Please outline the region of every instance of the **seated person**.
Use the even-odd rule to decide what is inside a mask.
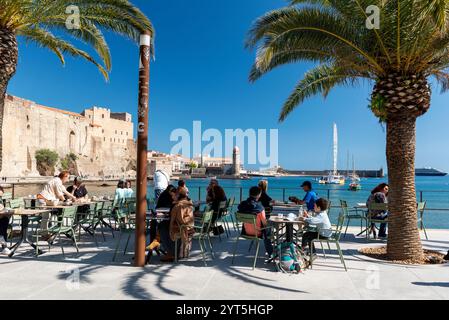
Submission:
[[[302,205],[306,204],[308,212],[309,211],[313,211],[315,202],[318,198],[316,192],[312,190],[312,185],[310,181],[304,181],[301,186],[306,194],[302,201],[295,197],[289,197],[289,200],[292,201],[297,204]]]
[[[9,221],[11,216],[12,215],[6,214],[5,209],[3,205],[4,204],[0,202],[0,255],[9,255],[11,252],[7,245],[7,230],[9,225]]]
[[[173,204],[173,203],[176,199],[176,194],[177,190],[174,185],[169,185],[160,195],[156,204],[156,209],[163,208],[172,208]]]
[[[212,190],[214,186],[218,186],[219,184],[217,179],[211,179],[209,184],[207,188],[207,191],[206,202],[210,203],[213,199],[213,194]]]
[[[262,192],[259,187],[255,186],[255,187],[250,188],[249,197],[247,200],[241,202],[238,207],[238,212],[240,213],[251,214],[256,215],[256,224],[258,229],[266,228],[267,222],[264,208],[259,201]],[[242,234],[253,236],[263,237],[265,247],[267,254],[271,257],[273,251],[273,247],[270,238],[270,229],[258,230],[254,230],[254,226],[252,224],[248,224],[244,223],[242,230]]]
[[[85,186],[82,182],[82,180],[80,177],[76,177],[74,180],[73,185],[68,187],[67,190],[69,193],[77,199],[87,199],[88,193],[88,192]]]
[[[114,201],[117,203],[121,203],[126,197],[126,181],[122,180],[120,180],[117,185],[117,187],[115,191]]]
[[[171,247],[171,243],[169,231],[170,221],[163,221],[159,222],[156,220],[150,220],[150,245],[146,248],[151,249],[159,246],[159,242],[163,245],[164,249],[166,250]],[[156,209],[163,208],[172,208],[175,200],[176,202],[176,193],[177,189],[173,185],[169,185],[160,195],[157,201]],[[157,240],[157,235],[159,231],[159,240]]]
[[[57,176],[52,179],[45,185],[43,190],[39,193],[37,197],[40,203],[46,205],[48,201],[52,201],[56,200],[65,201],[66,198],[76,202],[76,197],[67,191],[64,184],[68,182],[70,175],[69,171],[63,171]]]
[[[62,171],[58,176],[53,178],[45,185],[43,190],[37,195],[38,202],[42,205],[47,205],[51,202],[57,200],[61,201],[65,201],[66,197],[72,201],[76,201],[75,196],[68,192],[65,187],[64,184],[68,182],[70,175],[69,171]],[[48,226],[50,218],[50,212],[42,213],[41,228],[44,234],[43,239],[47,241],[46,231],[48,230]]]
[[[185,188],[185,189],[187,193],[188,198],[189,196],[189,190],[187,186],[186,187],[186,183],[185,181],[181,179],[181,180],[178,181],[178,188]]]
[[[267,180],[260,180],[258,184],[259,187],[262,191],[259,201],[265,209],[266,218],[269,219],[271,213],[273,208],[273,204],[274,202],[272,198],[267,194],[268,182]]]
[[[314,208],[315,216],[311,218],[305,210],[304,215],[304,220],[307,226],[315,227],[319,229],[319,236],[321,239],[325,239],[329,238],[332,234],[332,227],[327,213],[328,205],[328,201],[324,199],[320,198],[315,203]],[[307,247],[311,248],[311,241],[318,238],[318,231],[308,231],[303,234],[302,241],[302,246],[303,250]],[[315,253],[316,251],[313,245],[312,252]]]
[[[68,186],[67,191],[72,195],[79,201],[83,201],[88,200],[88,192],[85,186],[82,182],[82,181],[81,177],[76,177],[72,186]],[[89,205],[85,205],[83,206],[79,206],[77,211],[80,213],[84,213],[89,211]]]
[[[388,203],[388,199],[389,185],[385,183],[381,183],[372,190],[370,195],[366,203],[367,207],[369,208],[370,203],[374,202],[375,203]],[[369,213],[372,219],[381,220],[385,220],[388,216],[388,212],[384,210],[373,210]],[[386,238],[387,236],[386,231],[387,227],[387,223],[381,223],[378,236],[381,238]],[[372,222],[369,232],[373,234],[376,239],[376,231],[375,224]]]
[[[212,210],[214,211],[211,223],[213,225],[215,224],[216,220],[220,218],[222,213],[219,209],[220,207],[220,203],[228,200],[227,199],[225,192],[223,188],[217,184],[212,186],[208,193],[208,202]]]
[[[170,230],[170,238],[173,244],[177,238],[181,240],[180,246],[177,251],[179,258],[188,258],[190,253],[192,242],[192,237],[194,233],[193,203],[187,196],[187,191],[183,188],[178,188],[177,195],[177,199],[171,211]],[[168,255],[160,261],[166,262],[173,261],[174,257],[174,252],[175,246],[173,245],[168,252]],[[184,226],[181,233],[180,226]]]
[[[130,180],[127,180],[125,184],[125,197],[127,198],[131,198],[135,196],[134,191],[132,188],[132,184]]]

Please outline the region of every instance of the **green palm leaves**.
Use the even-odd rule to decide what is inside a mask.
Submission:
[[[147,29],[154,35],[152,24],[144,14],[127,0],[0,0],[0,28],[11,30],[17,35],[53,51],[64,64],[64,53],[83,58],[97,66],[106,79],[111,68],[111,57],[109,48],[103,34],[104,31],[110,31],[138,41],[140,34]],[[80,49],[72,42],[67,39],[71,38],[91,46],[97,53],[99,61],[86,52]],[[70,26],[70,18],[77,22],[74,26]]]
[[[326,96],[331,89],[337,85],[353,85],[357,79],[363,78],[375,81],[391,73],[407,75],[420,74],[427,76],[433,75],[442,85],[443,90],[447,90],[448,76],[445,69],[449,66],[449,1],[445,0],[422,1],[418,0],[292,0],[290,6],[270,12],[255,22],[247,38],[247,48],[257,48],[257,57],[250,73],[250,80],[255,81],[266,73],[279,66],[289,63],[304,61],[311,61],[319,65],[306,73],[285,103],[280,116],[280,121],[284,120],[288,114],[308,97],[318,94]],[[369,10],[374,5],[377,10],[380,23],[378,29],[370,27],[368,23],[374,14]]]

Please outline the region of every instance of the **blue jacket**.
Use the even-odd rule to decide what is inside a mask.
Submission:
[[[241,213],[253,214],[256,215],[264,211],[264,208],[260,202],[256,201],[256,199],[250,197],[246,200],[241,202],[238,207],[238,211]]]
[[[306,203],[308,211],[309,210],[314,210],[314,207],[315,203],[318,198],[318,197],[315,191],[312,190],[307,192],[303,200]]]

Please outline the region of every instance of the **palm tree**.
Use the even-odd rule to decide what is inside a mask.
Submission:
[[[428,79],[433,76],[441,86],[443,92],[449,88],[449,76],[445,69],[449,66],[449,1],[439,0],[291,0],[290,6],[270,12],[255,22],[247,40],[248,48],[258,48],[256,60],[250,74],[250,80],[255,81],[268,72],[281,65],[303,61],[310,61],[316,63],[315,67],[305,73],[283,106],[280,116],[281,122],[299,105],[311,96],[322,94],[325,98],[332,88],[340,85],[355,86],[364,78],[373,84],[370,107],[375,116],[386,124],[386,154],[390,187],[389,202],[389,234],[387,248],[389,258],[396,260],[419,260],[424,256],[418,230],[415,183],[415,120],[429,110],[431,93]],[[378,9],[380,23],[377,29],[375,22],[374,10]]]
[[[3,124],[4,102],[8,84],[16,71],[18,59],[18,46],[17,37],[21,37],[25,40],[33,42],[54,52],[64,65],[64,54],[69,54],[73,56],[82,58],[94,64],[108,81],[108,74],[111,69],[111,60],[110,51],[101,30],[111,31],[137,41],[141,33],[147,31],[154,36],[154,31],[151,23],[147,17],[127,0],[0,0],[0,171],[2,167],[2,136],[1,132]],[[61,35],[66,35],[89,45],[95,50],[99,59],[100,63],[88,53],[78,48]]]

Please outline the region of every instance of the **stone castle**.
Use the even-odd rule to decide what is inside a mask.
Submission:
[[[135,175],[136,142],[133,137],[134,128],[131,115],[127,113],[114,113],[106,108],[94,107],[84,110],[81,114],[40,105],[34,102],[13,96],[7,94],[5,102],[3,117],[0,177],[16,177],[39,176],[35,156],[35,152],[40,149],[49,149],[57,152],[61,159],[71,152],[79,158],[76,162],[78,173],[84,176],[97,177],[118,177]]]

